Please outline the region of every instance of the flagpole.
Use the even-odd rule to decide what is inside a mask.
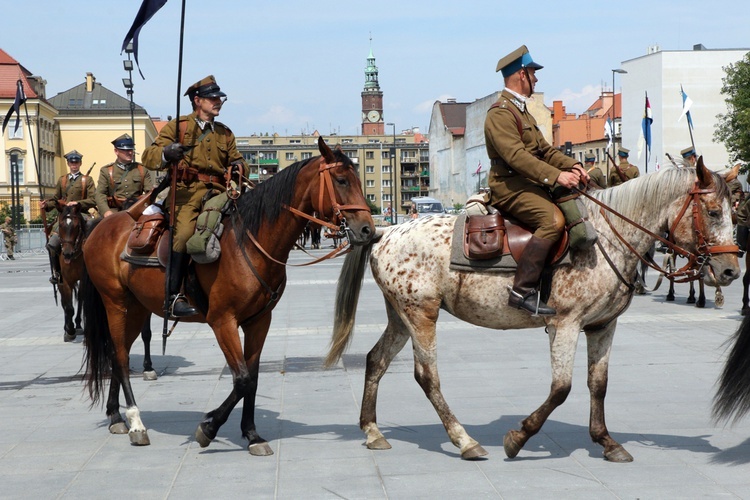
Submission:
[[[170,168],[167,175],[171,176],[170,187],[170,195],[169,228],[168,232],[169,236],[169,256],[165,276],[164,290],[165,294],[164,299],[164,309],[162,337],[162,353],[164,356],[168,334],[168,326],[170,305],[169,300],[170,291],[169,286],[171,275],[172,248],[174,239],[176,172],[174,168]],[[181,7],[181,14],[179,38],[178,61],[177,89],[176,96],[176,112],[175,143],[180,141],[179,133],[180,113],[180,98],[183,56],[185,15],[186,5],[186,0],[182,0]]]
[[[645,136],[646,129],[644,129],[644,139],[646,139],[646,156],[645,169],[645,173],[648,173],[648,167],[650,144],[650,123],[648,126],[649,133],[649,137],[647,139]],[[648,123],[648,100],[647,91],[645,91],[644,115],[644,123]]]

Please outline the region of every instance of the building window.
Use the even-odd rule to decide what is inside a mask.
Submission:
[[[288,161],[294,161],[295,159],[294,153],[292,152],[287,152],[285,156],[285,159]]]
[[[261,139],[261,144],[265,145],[269,145],[273,144],[273,140],[271,139],[263,139],[262,141]]]
[[[299,139],[290,139],[289,142],[291,144],[301,144],[301,140]]]
[[[368,188],[374,187],[374,180],[366,180],[366,187],[370,187]]]
[[[389,179],[383,179],[382,182],[381,187],[385,188],[389,188],[391,185],[391,183]]]
[[[301,158],[302,160],[306,160],[312,158],[312,153],[310,152],[302,152],[301,154]]]
[[[374,173],[374,166],[370,165],[367,165],[366,168],[366,173]]]
[[[391,168],[390,165],[383,165],[382,168],[381,172],[385,174],[389,174],[391,172]]]
[[[374,151],[366,151],[366,159],[374,159]]]
[[[389,153],[387,150],[385,150],[381,152],[381,158],[384,159],[388,159],[390,158]]]
[[[373,194],[368,194],[367,196],[367,200],[372,203],[376,202],[375,201],[375,195]]]
[[[20,157],[17,153],[11,153],[9,156],[9,169],[13,178],[13,182],[20,186],[25,183],[24,176],[24,159]]]
[[[18,120],[18,129],[15,128],[16,120],[12,118],[8,123],[7,127],[9,139],[23,139],[24,135],[23,133],[24,129],[24,125],[23,120]]]

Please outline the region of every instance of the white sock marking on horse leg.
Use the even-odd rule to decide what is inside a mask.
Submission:
[[[129,424],[130,432],[141,431],[145,431],[146,429],[140,418],[140,412],[137,406],[134,406],[127,408],[125,413]]]

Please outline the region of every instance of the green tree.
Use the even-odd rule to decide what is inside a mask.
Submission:
[[[724,68],[726,76],[722,81],[721,93],[726,96],[727,113],[717,115],[718,121],[714,135],[715,142],[723,142],[729,153],[731,163],[740,160],[750,161],[750,51],[743,59]],[[747,171],[747,163],[742,170]]]
[[[366,202],[371,211],[372,214],[375,215],[380,214],[380,208],[378,207],[372,202],[368,199],[366,199]]]

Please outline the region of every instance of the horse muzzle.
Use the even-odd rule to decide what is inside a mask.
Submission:
[[[704,267],[701,273],[705,284],[712,286],[726,286],[736,279],[740,277],[741,272],[738,258],[736,254],[713,255]]]

